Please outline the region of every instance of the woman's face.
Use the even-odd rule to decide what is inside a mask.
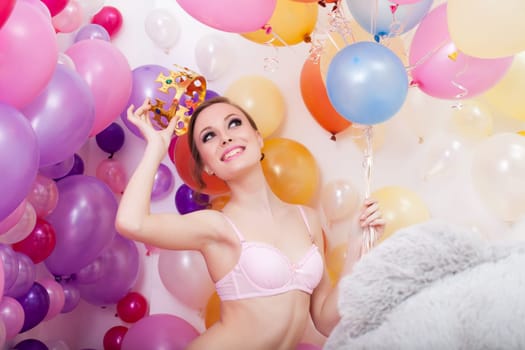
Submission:
[[[239,171],[259,162],[261,154],[262,140],[260,133],[251,126],[247,117],[237,108],[227,103],[217,103],[208,107],[199,114],[198,118],[195,122],[194,135],[194,141],[197,148],[202,159],[204,170],[209,173],[213,173],[224,180],[229,180]]]

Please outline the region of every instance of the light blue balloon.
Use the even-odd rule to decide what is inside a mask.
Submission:
[[[400,4],[393,12],[391,7],[396,5],[388,0],[346,0],[348,8],[352,16],[359,24],[365,30],[374,35],[382,36],[387,35],[394,36],[399,35],[408,31],[416,26],[428,12],[432,6],[433,0],[420,0],[419,2],[411,4]]]
[[[366,125],[371,125],[383,122],[395,115],[404,103],[408,90],[408,75],[402,62],[389,48],[374,42],[358,42],[345,47],[334,56],[328,67],[326,78],[326,86],[329,100],[338,113],[351,122]]]

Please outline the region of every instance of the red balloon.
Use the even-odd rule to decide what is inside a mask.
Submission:
[[[172,148],[173,152],[169,151],[169,156],[172,162],[173,162],[180,177],[184,182],[187,185],[196,191],[210,195],[224,194],[229,192],[229,188],[225,182],[214,175],[210,175],[203,171],[202,176],[206,186],[205,188],[200,188],[197,182],[193,177],[192,170],[195,166],[195,162],[192,157],[189,145],[188,136],[189,135],[185,134],[177,137],[175,144]]]
[[[4,0],[0,2],[0,29],[9,17],[14,7],[15,1],[16,0]]]
[[[124,337],[128,330],[128,328],[124,326],[114,326],[108,330],[105,334],[103,338],[103,344],[104,350],[120,350],[121,348]]]
[[[100,11],[93,16],[91,23],[100,25],[106,29],[110,37],[111,37],[119,31],[123,23],[123,19],[122,15],[118,9],[112,6],[104,6]]]
[[[148,310],[148,305],[147,301],[144,296],[137,292],[130,292],[117,302],[117,313],[120,318],[124,321],[130,323],[136,322],[145,316]]]
[[[56,238],[55,231],[52,225],[43,219],[37,218],[36,224],[31,233],[26,238],[21,241],[17,242],[12,245],[13,250],[23,253],[30,257],[34,264],[42,262],[51,254],[55,247],[56,243]]]

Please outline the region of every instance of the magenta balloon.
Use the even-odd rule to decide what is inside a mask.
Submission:
[[[15,4],[15,0],[5,0],[1,2],[0,3],[0,29],[9,17],[10,16]]]
[[[57,64],[53,76],[44,90],[21,111],[28,118],[36,134],[40,151],[40,167],[48,166],[60,162],[73,155],[87,140],[95,119],[95,107],[92,93],[88,85],[78,73],[64,65]]]
[[[168,94],[163,93],[158,90],[160,83],[155,81],[160,73],[168,76],[170,72],[169,69],[159,65],[152,64],[136,67],[132,72],[132,87],[129,99],[127,105],[133,104],[136,107],[141,105],[146,98],[150,98],[153,102],[157,98],[164,101],[170,101],[175,95],[173,91]],[[133,124],[128,121],[126,110],[125,108],[120,115],[125,126],[135,135],[142,138],[140,131]]]
[[[0,168],[2,172],[0,184],[0,193],[2,197],[0,201],[0,221],[8,217],[20,204],[29,192],[37,174],[39,161],[39,152],[37,138],[30,124],[23,114],[13,107],[6,104],[0,103]],[[0,79],[2,87],[4,82]],[[0,54],[1,61],[2,54]]]
[[[14,283],[8,288],[4,289],[4,295],[6,295],[17,298],[27,293],[33,284],[35,280],[36,276],[36,269],[34,264],[30,257],[22,253],[14,252],[17,258],[18,266],[17,265],[18,271]]]
[[[108,246],[115,235],[114,223],[117,207],[117,201],[108,186],[95,177],[83,175],[72,175],[57,182],[59,197],[55,210],[47,217],[47,221],[55,228],[56,240],[56,246],[52,253],[45,261],[46,265],[50,272],[56,275],[69,275],[75,273],[95,260],[102,250]]]
[[[268,23],[276,7],[276,0],[247,0],[243,1],[221,0],[177,0],[180,6],[195,19],[213,28],[227,32],[244,33],[258,30]]]
[[[169,194],[169,192],[173,189],[174,185],[174,177],[172,172],[169,167],[162,163],[161,163],[154,177],[154,181],[151,196],[151,200],[158,200],[164,197]]]
[[[128,293],[136,282],[139,270],[139,254],[135,242],[117,234],[109,247],[103,251],[99,257],[91,264],[86,267],[90,269],[91,265],[95,265],[97,270],[92,283],[83,284],[81,280],[77,280],[77,284],[81,297],[88,302],[94,305],[108,305],[115,304]],[[81,275],[84,269],[80,270]]]
[[[182,350],[187,348],[188,344],[198,336],[199,332],[185,320],[176,316],[168,314],[155,314],[142,318],[130,327],[123,340],[121,350],[128,350],[161,349],[166,350]]]
[[[75,43],[68,48],[65,53],[72,59],[75,64],[76,69],[88,84],[93,95],[95,108],[95,119],[89,136],[94,136],[103,130],[115,120],[125,108],[131,93],[132,81],[132,73],[127,59],[121,51],[110,42],[99,40],[82,40]]]
[[[24,322],[24,310],[21,304],[14,298],[7,296],[3,296],[0,302],[0,318],[3,322],[5,326],[6,330],[6,337],[8,340],[12,339],[19,333],[23,326]]]
[[[61,12],[65,8],[69,1],[70,0],[39,0],[48,8],[51,15],[52,16],[54,16]]]
[[[23,1],[17,1],[11,14],[0,31],[0,45],[1,49],[0,62],[0,102],[5,102],[17,108],[23,107],[39,94],[51,78],[58,59],[58,45],[54,29],[46,15],[36,7]]]

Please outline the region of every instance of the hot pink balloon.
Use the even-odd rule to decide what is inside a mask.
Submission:
[[[7,19],[10,15],[13,9],[15,4],[15,0],[5,0],[1,2],[0,3],[0,29],[6,21]]]
[[[1,49],[0,62],[0,100],[17,108],[23,107],[41,92],[51,78],[58,58],[58,45],[55,31],[46,15],[36,7],[24,1],[17,1],[11,14],[0,31],[0,45]]]
[[[111,124],[120,114],[126,106],[131,93],[132,77],[131,69],[126,57],[117,47],[108,42],[101,40],[82,40],[75,43],[68,48],[65,53],[72,59],[78,72],[88,84],[94,97],[95,111],[95,120],[89,136],[94,136]]]
[[[54,16],[61,12],[66,6],[68,4],[69,0],[39,0],[48,8],[51,15],[52,16]]]
[[[243,33],[254,31],[263,27],[270,19],[276,7],[276,0],[177,0],[180,6],[189,14],[194,18],[204,24],[216,29],[228,32]]]
[[[423,19],[417,28],[411,43],[409,55],[409,64],[414,67],[411,73],[413,80],[422,91],[431,96],[444,99],[465,99],[474,97],[484,92],[497,83],[505,75],[511,64],[514,57],[508,57],[493,59],[484,59],[465,55],[457,50],[449,35],[447,21],[446,2],[430,11]]]
[[[100,25],[106,29],[110,37],[112,37],[117,34],[122,26],[123,20],[122,15],[118,9],[112,6],[104,6],[100,11],[93,16],[91,23]]]

